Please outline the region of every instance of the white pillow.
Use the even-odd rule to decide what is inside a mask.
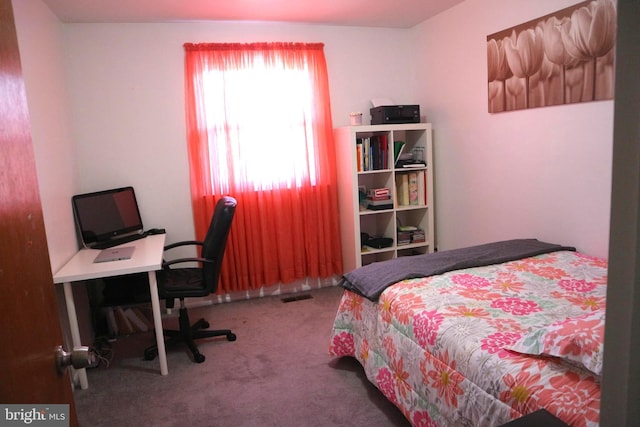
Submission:
[[[548,326],[531,332],[525,335],[507,349],[524,354],[535,355],[541,355],[557,357],[585,368],[599,377],[602,370],[604,335],[605,309],[579,316],[567,318]]]

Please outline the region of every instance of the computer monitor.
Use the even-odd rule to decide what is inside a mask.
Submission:
[[[72,196],[72,203],[74,215],[82,243],[86,247],[91,247],[97,244],[129,234],[142,233],[143,226],[134,190],[131,186]]]

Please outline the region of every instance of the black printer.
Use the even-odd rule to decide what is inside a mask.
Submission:
[[[370,109],[371,119],[371,125],[382,124],[420,123],[420,109],[419,105],[393,105],[391,106],[380,106]]]

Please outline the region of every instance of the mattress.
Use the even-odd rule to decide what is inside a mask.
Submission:
[[[595,426],[599,425],[600,383],[607,273],[607,260],[563,250],[492,265],[457,270],[434,276],[404,280],[388,287],[375,302],[349,290],[344,291],[331,332],[329,351],[332,355],[354,357],[361,363],[369,380],[417,426],[497,426],[542,408],[571,426]]]

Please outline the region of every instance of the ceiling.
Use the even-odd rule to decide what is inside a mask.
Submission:
[[[260,21],[291,22],[351,26],[409,28],[463,1],[464,0],[103,0],[42,0],[61,21],[67,23],[134,23],[218,20],[231,21]]]

